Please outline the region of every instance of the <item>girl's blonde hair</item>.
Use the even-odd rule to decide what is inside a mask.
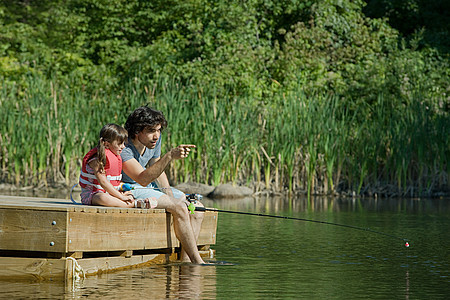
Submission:
[[[111,143],[114,141],[116,141],[120,144],[126,141],[128,137],[128,134],[126,129],[116,124],[111,123],[104,126],[103,127],[100,132],[99,139],[97,147],[97,157],[100,169],[103,173],[106,163],[106,157],[104,141]]]

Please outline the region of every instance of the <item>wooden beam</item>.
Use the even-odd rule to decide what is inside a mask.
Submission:
[[[159,210],[152,213],[99,213],[77,212],[69,212],[68,233],[68,251],[72,252],[81,251],[85,252],[92,251],[116,251],[130,249],[136,250],[145,249],[155,249],[171,247],[170,243],[178,247],[178,242],[173,231],[167,232],[168,228],[168,219],[164,210]]]
[[[33,258],[11,257],[0,257],[0,280],[5,279],[9,280],[16,279],[21,279],[56,280],[65,278],[66,264],[66,259],[55,259]]]
[[[83,252],[79,251],[75,252],[68,252],[66,255],[66,257],[71,257],[77,259],[83,258]]]
[[[39,251],[52,252],[67,252],[66,240],[67,234],[67,213],[59,211],[49,211],[0,208],[0,249],[5,250]]]
[[[206,213],[205,211],[205,216],[202,224],[201,229],[197,243],[199,245],[208,245],[215,244],[216,242],[216,233],[218,218],[218,212],[207,211]],[[195,212],[198,213],[200,212]]]
[[[121,256],[101,258],[93,258],[77,260],[78,263],[84,271],[87,276],[94,275],[105,272],[121,270],[134,267],[140,267],[145,265],[160,264],[168,263],[168,262],[176,260],[176,254],[174,253],[170,255],[160,254],[134,255],[130,257],[125,257]],[[68,278],[72,277],[71,271],[72,269],[72,262],[67,266],[70,270],[68,274]]]

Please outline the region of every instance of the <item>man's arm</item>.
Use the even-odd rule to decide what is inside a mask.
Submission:
[[[162,191],[164,193],[171,197],[174,197],[172,190],[170,187],[170,185],[166,174],[164,173],[166,172],[162,172],[162,173],[156,180],[157,185]]]
[[[125,174],[126,174],[132,179],[142,186],[146,186],[157,179],[163,172],[165,168],[170,162],[172,159],[169,153],[168,153],[152,165],[145,169],[141,166],[137,160],[133,158],[128,160],[122,164],[122,168]]]
[[[196,145],[181,145],[177,147],[172,149],[167,153],[163,156],[159,158],[155,158],[151,159],[145,170],[136,159],[132,158],[133,159],[128,160],[122,164],[123,171],[132,179],[138,183],[142,186],[146,186],[152,182],[158,179],[158,184],[161,179],[161,184],[166,184],[165,182],[166,180],[168,185],[167,175],[166,177],[165,172],[163,178],[159,178],[163,173],[168,164],[174,159],[179,159],[187,157],[191,147],[192,149]]]

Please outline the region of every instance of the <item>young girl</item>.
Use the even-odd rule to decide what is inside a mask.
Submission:
[[[127,139],[127,131],[121,126],[114,124],[107,124],[100,130],[100,136],[97,147],[90,150],[84,157],[79,182],[82,189],[81,196],[81,202],[86,205],[97,205],[115,207],[132,207],[149,208],[149,199],[141,200],[135,200],[130,192],[123,193],[119,191],[121,181],[122,161],[120,154],[125,147],[124,143]]]

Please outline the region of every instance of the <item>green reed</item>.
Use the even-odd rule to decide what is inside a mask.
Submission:
[[[163,136],[163,152],[179,144],[193,144],[197,146],[188,159],[177,161],[166,170],[172,182],[194,181],[216,185],[223,182],[242,184],[263,183],[266,188],[274,190],[303,191],[309,195],[318,193],[323,194],[341,191],[370,192],[413,195],[447,187],[449,170],[449,121],[446,113],[427,110],[425,95],[416,92],[406,105],[393,107],[390,98],[380,94],[375,104],[354,106],[344,95],[306,95],[300,90],[276,94],[265,101],[253,99],[249,96],[219,93],[211,83],[200,87],[170,79],[154,80],[139,76],[116,92],[93,88],[72,89],[81,85],[77,82],[46,81],[34,76],[29,81],[26,89],[20,90],[15,86],[3,84],[1,94],[0,166],[2,170],[1,181],[36,186],[59,182],[68,185],[76,183],[82,156],[97,143],[99,129],[106,123],[114,122],[123,125],[127,116],[134,108],[148,103],[163,112],[170,123]]]

